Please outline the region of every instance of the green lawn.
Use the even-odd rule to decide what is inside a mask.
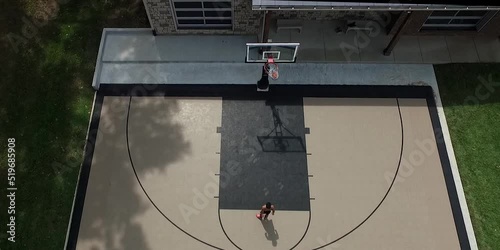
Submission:
[[[500,115],[500,64],[452,64],[435,66],[436,74],[457,160],[478,243],[480,249],[499,249],[500,243]],[[483,84],[488,81],[491,84]]]
[[[102,1],[94,0],[83,1],[65,0],[20,0],[0,2],[0,170],[0,249],[63,249],[69,217],[84,145],[93,95],[91,84],[102,28],[107,27],[149,27],[141,0],[129,0]],[[16,195],[16,243],[9,244],[6,240],[7,223],[6,192],[7,183],[6,168],[7,138],[16,138],[16,184],[18,189]],[[8,38],[15,39],[17,46],[13,46]]]

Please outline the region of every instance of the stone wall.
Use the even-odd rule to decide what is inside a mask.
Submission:
[[[191,30],[177,30],[172,7],[170,0],[144,0],[145,6],[149,11],[151,21],[153,29],[155,30],[157,34],[227,34],[257,34],[260,32],[263,14],[265,12],[259,11],[252,11],[252,0],[233,0],[233,7],[234,11],[233,26],[233,30],[205,30],[201,29]]]
[[[172,7],[170,0],[144,0],[145,6],[149,12],[152,28],[159,34],[250,34],[259,35],[261,31],[262,19],[264,15],[263,11],[252,10],[252,0],[233,0],[234,17],[232,30],[177,30]],[[287,19],[318,20],[318,21],[339,19],[348,20],[374,20],[380,23],[388,30],[390,34],[394,34],[405,15],[391,15],[387,12],[361,11],[327,11],[329,10],[306,11],[278,10],[273,12],[273,19]],[[403,33],[405,35],[447,35],[496,36],[500,35],[500,12],[492,12],[493,18],[485,25],[481,31],[420,31],[422,25],[432,11],[419,11],[413,13]]]
[[[165,34],[175,32],[175,21],[173,17],[173,14],[169,0],[144,0],[145,7],[149,13],[149,16],[152,28],[156,31],[157,34]]]
[[[233,0],[234,17],[232,30],[176,30],[176,26],[172,6],[169,0],[144,0],[146,8],[148,9],[153,29],[159,34],[248,34],[253,34],[258,35],[261,31],[262,19],[264,15],[264,11],[252,10],[252,0]],[[372,19],[374,15],[381,15],[375,12],[357,11],[298,11],[285,10],[281,11],[273,11],[273,19],[291,19],[314,20],[350,19],[355,20]]]
[[[262,20],[264,16],[264,12],[260,11],[252,10],[252,0],[234,0],[234,28],[235,32],[240,32],[250,34],[257,34],[261,32]]]

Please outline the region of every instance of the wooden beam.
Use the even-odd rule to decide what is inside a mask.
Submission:
[[[386,56],[390,56],[393,50],[399,41],[401,37],[403,31],[407,25],[408,21],[410,18],[412,14],[411,10],[406,13],[406,16],[395,34],[388,45],[384,50],[383,53]]]
[[[267,43],[269,37],[270,25],[271,21],[272,13],[271,11],[266,11],[264,17],[263,28],[262,43]]]

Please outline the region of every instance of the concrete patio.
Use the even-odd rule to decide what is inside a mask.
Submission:
[[[281,30],[278,34],[275,27],[271,27],[270,38],[275,42],[301,42],[296,64],[280,64],[280,70],[286,73],[274,84],[298,84],[306,82],[317,84],[337,83],[342,84],[377,83],[383,80],[387,85],[394,81],[400,84],[414,84],[422,81],[415,66],[419,64],[428,64],[458,62],[500,62],[500,40],[493,38],[443,37],[403,37],[389,57],[381,54],[391,37],[381,35],[368,35],[357,32],[350,32],[346,34],[336,34],[334,22],[315,22],[305,22],[301,34],[296,30]],[[258,36],[210,36],[190,35],[168,36],[153,36],[150,29],[104,29],[93,81],[94,88],[98,89],[100,83],[157,83],[172,84],[185,83],[246,84],[256,82],[261,70],[261,64],[245,63],[246,49],[245,44],[258,41]],[[379,76],[374,81],[373,74]],[[409,73],[401,75],[401,71]]]
[[[256,36],[153,36],[150,30],[144,29],[128,29],[122,30],[106,29],[103,34],[93,82],[94,89],[98,89],[100,84],[133,84],[137,83],[150,84],[253,84],[260,78],[262,67],[261,63],[245,63],[246,43],[258,41]],[[347,64],[328,61],[315,60],[316,49],[311,49],[306,41],[302,52],[303,58],[296,63],[288,64],[284,63],[280,64],[281,77],[272,84],[331,84],[414,85],[431,84],[434,80],[432,65],[417,64],[373,63],[360,62]]]
[[[369,35],[364,31],[351,31],[347,33],[336,34],[335,29],[341,25],[335,21],[304,21],[301,33],[296,29],[276,31],[276,24],[271,24],[270,39],[274,42],[300,42],[301,46],[297,61],[302,62],[358,62],[381,63],[429,63],[433,64],[446,63],[500,62],[500,42],[498,38],[478,38],[458,36],[403,36],[390,56],[384,56],[382,52],[392,38],[383,32],[373,32]]]

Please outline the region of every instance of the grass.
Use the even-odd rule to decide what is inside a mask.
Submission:
[[[91,84],[102,28],[107,27],[149,27],[141,1],[131,0],[100,1],[96,0],[83,1],[63,0],[0,1],[0,75],[0,186],[0,249],[63,249],[78,174],[81,161],[93,95]],[[7,177],[6,166],[7,138],[16,138],[16,185],[18,189],[16,196],[16,243],[8,243],[7,238],[7,201],[6,197]],[[8,38],[19,42],[13,45]]]
[[[435,69],[450,132],[466,197],[477,239],[479,249],[497,249],[500,245],[500,201],[499,197],[500,191],[500,64],[451,64],[449,65],[436,65]],[[483,84],[490,81],[490,84]]]

